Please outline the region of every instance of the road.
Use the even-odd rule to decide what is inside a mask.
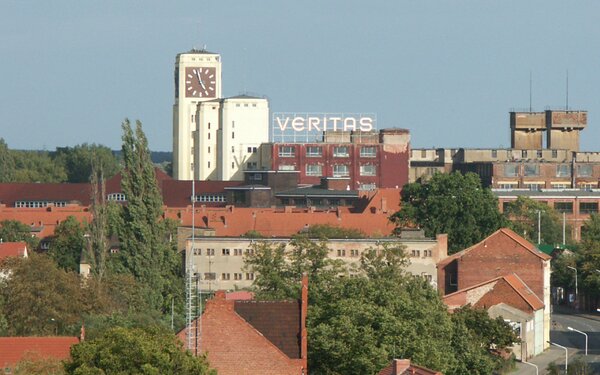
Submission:
[[[552,323],[550,335],[551,342],[561,345],[567,348],[569,361],[571,361],[576,357],[580,356],[589,363],[593,374],[600,374],[600,313],[595,314],[589,313],[578,313],[573,310],[556,308],[552,315]],[[563,367],[565,360],[565,351],[555,346],[551,346],[551,348],[540,355],[529,360],[538,365],[539,370],[539,374],[546,374],[545,370],[548,364],[553,361]],[[524,364],[518,363],[516,372],[511,373],[517,375],[535,375],[535,369]],[[580,333],[568,330],[568,326],[588,334],[588,355],[585,357],[585,336]]]

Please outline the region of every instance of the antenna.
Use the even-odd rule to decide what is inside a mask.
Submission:
[[[532,113],[532,72],[530,69],[529,82],[529,112]]]
[[[566,109],[568,112],[569,108],[569,72],[567,68],[566,73]]]

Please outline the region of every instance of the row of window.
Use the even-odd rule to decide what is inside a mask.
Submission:
[[[599,206],[598,202],[579,202],[579,214],[590,214],[599,212]],[[574,208],[573,202],[554,202],[554,208],[557,212],[562,213],[573,214],[573,206]],[[506,211],[510,202],[504,202],[503,207],[504,211]],[[540,202],[548,205],[548,201],[540,201]]]
[[[217,274],[213,272],[207,272],[203,274],[202,279],[204,280],[208,280],[213,281],[217,280]],[[233,280],[239,281],[244,279],[244,274],[242,273],[233,273]],[[224,281],[231,280],[231,274],[229,273],[222,273],[220,279]],[[254,273],[245,273],[245,280],[254,280]]]
[[[35,208],[56,207],[66,207],[66,202],[64,201],[16,201],[15,203],[15,207],[18,208]]]
[[[524,176],[540,176],[540,164],[534,164],[530,163],[528,164],[523,164],[523,172],[522,172]],[[519,176],[519,168],[520,164],[506,164],[504,167],[504,176],[509,177],[515,177]],[[593,173],[592,165],[585,164],[583,165],[578,165],[576,169],[577,169],[577,177],[591,177]],[[560,164],[556,166],[556,177],[571,177],[571,166],[568,164]]]
[[[250,255],[254,255],[254,249],[243,249],[237,248],[233,249],[227,248],[222,248],[221,251],[221,255],[225,256],[229,256],[231,255],[235,256]],[[208,248],[204,249],[198,248],[193,248],[193,254],[199,256],[203,254],[203,253],[208,256],[215,256],[215,248]]]
[[[226,202],[226,198],[225,194],[220,194],[216,193],[218,194],[207,194],[197,195],[194,197],[194,201],[203,203],[208,202],[217,202],[222,203]]]
[[[417,250],[413,249],[410,254],[411,257],[421,257],[421,250]],[[432,257],[432,250],[423,250],[423,257]]]
[[[334,164],[333,167],[333,177],[348,177],[350,174],[350,166],[343,164]],[[307,164],[305,172],[307,176],[323,176],[323,166],[319,164]],[[376,166],[372,164],[364,164],[359,166],[359,172],[360,176],[376,176]],[[283,171],[293,171],[297,168],[293,165],[287,165],[283,164],[278,166],[278,170]]]
[[[288,145],[282,146],[279,146],[278,153],[279,157],[294,157],[296,153],[296,146]],[[333,150],[333,157],[349,157],[350,153],[350,146],[336,146]],[[360,157],[376,157],[377,153],[377,147],[373,146],[364,146],[360,148]],[[322,146],[307,146],[306,151],[306,157],[321,157],[323,153]]]
[[[547,184],[539,182],[528,183],[523,183],[523,188],[535,191],[539,191],[545,188]],[[559,190],[564,189],[571,189],[571,183],[567,182],[551,182],[550,185],[551,189],[555,189]],[[510,190],[519,188],[518,182],[501,182],[497,185],[499,189],[503,189]],[[598,186],[598,184],[594,182],[590,183],[581,183],[577,184],[577,188],[588,191],[590,191]]]

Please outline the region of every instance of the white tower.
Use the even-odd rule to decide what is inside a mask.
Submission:
[[[173,109],[173,174],[175,179],[184,180],[194,179],[194,158],[195,146],[194,141],[197,123],[196,119],[197,107],[199,103],[221,98],[221,59],[219,54],[196,49],[177,55],[175,66],[175,103]]]

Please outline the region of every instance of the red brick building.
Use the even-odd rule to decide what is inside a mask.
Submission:
[[[466,249],[452,255],[438,263],[438,287],[444,295],[456,292],[488,281],[494,278],[514,273],[527,285],[544,304],[544,348],[549,338],[550,312],[550,263],[551,257],[541,252],[532,244],[508,228],[504,228],[495,232],[482,241]]]
[[[218,291],[212,300],[207,301],[205,310],[201,317],[193,322],[188,334],[188,327],[178,333],[178,337],[183,341],[185,346],[192,341],[191,352],[206,353],[211,367],[217,369],[219,374],[228,375],[260,374],[265,375],[300,375],[307,374],[307,342],[306,321],[308,298],[308,282],[306,276],[303,281],[301,299],[297,301],[275,301],[227,300],[224,291]]]
[[[378,188],[400,188],[408,182],[408,178],[410,147],[410,138],[409,131],[405,129],[381,129],[379,133],[349,132],[330,132],[325,134],[324,142],[306,143],[272,143],[270,153],[271,169],[285,171],[299,171],[299,184],[319,184],[322,177],[349,178],[347,190],[372,190]]]
[[[0,337],[0,365],[3,372],[10,374],[17,363],[26,358],[33,359],[44,359],[46,358],[60,360],[65,360],[70,358],[70,350],[71,346],[79,343],[81,341],[76,337]]]
[[[412,364],[410,359],[394,359],[390,365],[379,372],[378,375],[443,375],[441,372],[433,370],[428,369],[424,367]]]

